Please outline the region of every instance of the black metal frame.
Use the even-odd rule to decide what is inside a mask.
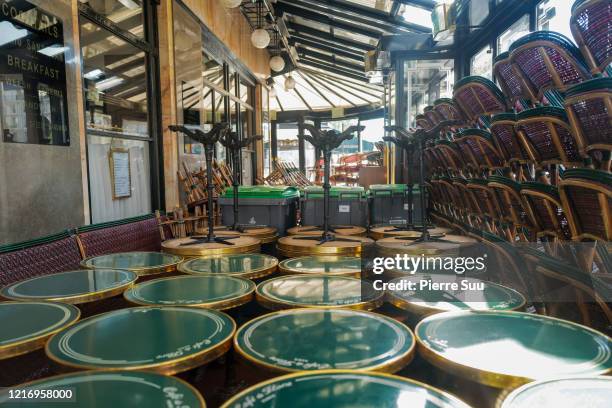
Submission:
[[[161,106],[160,87],[157,20],[157,0],[147,0],[142,2],[142,22],[145,35],[143,39],[121,28],[106,17],[95,12],[88,4],[78,2],[79,26],[83,18],[120,39],[131,45],[145,52],[145,75],[147,99],[149,138],[140,138],[128,136],[116,135],[115,138],[141,141],[149,143],[149,156],[151,191],[151,205],[153,209],[165,209],[163,146],[161,139],[162,132],[161,125]],[[91,183],[88,175],[88,187],[90,222],[92,222],[91,200]],[[108,135],[94,132],[86,131],[86,139],[89,134],[108,137]],[[85,144],[87,161],[89,164],[88,140]],[[83,61],[82,47],[78,51]]]

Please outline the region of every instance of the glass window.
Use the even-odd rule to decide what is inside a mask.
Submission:
[[[88,6],[97,14],[110,20],[121,29],[129,32],[139,37],[144,37],[142,2],[141,0],[79,0],[79,2]]]
[[[569,38],[572,41],[574,41],[571,31],[569,23],[571,15],[571,8],[569,2],[566,0],[544,0],[539,3],[537,7],[537,26],[538,30],[554,31],[562,34]]]
[[[407,122],[409,127],[416,127],[416,115],[421,114],[426,106],[433,104],[435,100],[445,97],[452,97],[454,81],[454,64],[453,60],[414,60],[405,62],[404,70],[405,74],[404,83],[407,100]]]
[[[510,27],[499,36],[497,40],[497,50],[498,54],[508,51],[512,43],[523,36],[530,32],[529,27],[529,16],[530,15],[526,14],[518,20]]]
[[[115,36],[106,30],[102,30],[97,41],[83,46],[82,48],[86,112],[86,123],[88,131],[103,132],[110,136],[122,134],[131,136],[148,137],[147,88],[145,65],[145,55],[143,51]],[[89,32],[88,28],[91,24],[87,23],[82,25],[81,32]]]
[[[277,126],[277,135],[278,159],[283,162],[293,163],[297,167],[299,163],[299,145],[297,136],[299,131],[296,123],[279,123]]]
[[[375,119],[365,120],[360,122],[360,125],[365,126],[365,128],[361,133],[361,152],[369,152],[376,151],[375,143],[381,141],[384,134],[384,118],[377,118]]]
[[[471,0],[469,4],[469,17],[471,26],[477,26],[484,22],[484,20],[488,17],[489,13],[489,0]],[[470,29],[474,31],[474,28]]]
[[[407,21],[416,24],[429,28],[433,28],[433,24],[431,16],[432,12],[428,10],[423,8],[410,5],[403,5],[403,9],[400,11],[400,15]]]
[[[471,58],[470,71],[471,75],[476,75],[484,77],[492,80],[492,51],[490,46],[486,46],[478,52]]]

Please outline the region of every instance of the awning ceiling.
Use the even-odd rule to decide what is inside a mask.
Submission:
[[[272,56],[282,51],[287,60],[291,59],[289,70],[273,76],[273,84],[277,95],[271,102],[271,108],[277,110],[328,110],[335,107],[350,107],[381,104],[383,89],[381,85],[370,84],[365,72],[365,52],[376,49],[383,36],[396,34],[411,35],[431,34],[430,14],[434,4],[434,0],[275,0],[263,0],[267,12],[270,31],[279,33],[281,37],[278,43],[273,41],[268,48]],[[257,23],[257,0],[243,1],[241,9],[254,28]],[[296,90],[285,90],[284,83],[290,73],[296,81]]]

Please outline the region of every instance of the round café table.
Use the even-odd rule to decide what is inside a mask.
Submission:
[[[455,275],[441,275],[437,274],[431,275],[415,274],[408,277],[391,279],[389,285],[400,285],[405,282],[414,282],[415,290],[411,290],[404,286],[399,289],[387,290],[387,301],[398,308],[422,317],[437,313],[449,311],[472,310],[510,311],[522,309],[526,303],[525,297],[515,290],[496,283]],[[448,289],[432,289],[428,286],[420,290],[420,282],[425,279],[437,284],[456,283],[460,288],[463,283],[474,289],[463,290],[459,289],[455,291]]]
[[[163,242],[162,247],[163,253],[173,254],[190,258],[211,255],[224,255],[246,253],[256,253],[260,251],[261,247],[261,241],[257,238],[245,235],[238,235],[237,233],[220,231],[215,234],[219,237],[226,238],[229,244],[214,242],[212,243],[204,242],[205,236],[199,237],[192,237],[171,239]]]
[[[292,258],[281,261],[278,268],[280,273],[288,275],[297,274],[302,274],[306,275],[313,274],[324,274],[330,276],[338,276],[361,277],[361,258],[357,257],[333,256],[302,256],[304,257]]]
[[[17,391],[33,395],[51,395],[51,399],[33,398],[26,401],[18,399],[11,399],[9,389],[0,390],[0,405],[4,408],[16,408],[26,406],[43,406],[47,408],[65,408],[66,406],[78,408],[103,407],[122,408],[157,408],[178,407],[205,408],[204,400],[198,391],[189,384],[178,378],[153,373],[124,371],[106,372],[87,371],[55,376],[27,383],[13,388],[13,394]]]
[[[301,308],[273,312],[254,319],[239,328],[234,339],[234,348],[243,359],[262,369],[275,372],[287,372],[330,369],[358,369],[366,371],[396,372],[409,363],[413,358],[415,343],[413,335],[409,328],[390,318],[370,312],[341,309]]]
[[[218,358],[229,350],[236,326],[232,318],[221,312],[208,309],[167,306],[163,307],[137,307],[119,310],[88,318],[58,333],[49,340],[45,349],[48,357],[60,365],[78,369],[113,370],[143,370],[169,375],[189,370]]]
[[[167,272],[175,272],[178,264],[184,259],[180,256],[156,252],[136,251],[134,252],[127,252],[115,253],[92,257],[86,259],[81,262],[81,266],[90,269],[115,269],[126,270],[134,272],[140,276],[152,275]]]
[[[156,279],[138,284],[123,293],[127,301],[140,305],[165,306],[182,306],[199,307],[220,310],[231,309],[242,305],[252,300],[256,285],[250,280],[224,275],[203,275],[201,276],[180,276]]]
[[[309,408],[314,407],[366,407],[389,408],[469,408],[469,406],[457,398],[443,391],[411,379],[387,374],[349,370],[324,371],[304,372],[282,376],[257,384],[239,393],[223,404],[221,408],[269,408],[272,400],[275,407]]]
[[[369,234],[370,238],[377,240],[390,237],[402,237],[406,239],[416,239],[422,237],[422,232],[417,230],[404,230],[398,229],[394,226],[388,225],[383,226],[375,226],[371,228]],[[445,234],[453,232],[452,230],[445,228],[440,228],[436,227],[428,230],[429,233],[432,238],[442,238]]]
[[[9,301],[0,303],[0,387],[6,387],[47,376],[52,369],[42,350],[46,342],[52,335],[73,324],[79,319],[81,311],[73,305],[60,303],[36,301],[20,302]]]
[[[343,276],[309,275],[288,275],[264,281],[257,286],[256,295],[257,300],[260,304],[268,309],[275,310],[304,307],[339,308],[345,308],[361,310],[373,310],[381,306],[384,300],[384,292],[375,290],[372,283],[355,278]]]
[[[30,352],[42,348],[49,337],[76,322],[80,316],[80,310],[74,306],[60,303],[35,301],[21,302],[0,302],[0,341],[0,359],[6,359]]]
[[[180,264],[178,268],[181,272],[192,275],[226,275],[248,279],[258,279],[266,277],[276,272],[278,264],[278,260],[272,256],[261,254],[232,254],[234,255],[216,256],[207,256],[190,259]]]
[[[0,289],[0,296],[11,300],[30,301],[54,301],[72,304],[82,304],[109,298],[120,294],[133,285],[139,276],[134,272],[125,270],[88,269],[56,273],[27,279],[10,285]]]
[[[527,407],[548,408],[573,408],[577,407],[592,408],[609,408],[612,401],[612,377],[606,376],[598,376],[596,377],[585,377],[561,378],[532,382],[522,386],[515,390],[506,397],[501,405],[501,408],[523,408]]]
[[[321,235],[323,233],[323,229],[321,227],[313,226],[297,226],[288,229],[286,234],[290,235],[315,236]],[[363,227],[359,226],[333,226],[334,232],[339,235],[356,236],[365,236],[367,229]]]
[[[499,388],[512,388],[532,381],[564,376],[588,376],[608,374],[612,369],[612,340],[607,336],[592,329],[564,320],[533,314],[519,312],[479,311],[461,311],[440,313],[427,317],[416,326],[415,332],[420,352],[425,359],[445,372],[489,386]]]
[[[330,241],[320,244],[318,240],[310,240],[314,236],[298,235],[291,235],[280,238],[277,243],[278,254],[288,258],[293,258],[303,256],[360,256],[361,254],[363,245],[373,244],[373,240],[364,237],[343,235],[337,234],[340,239],[336,241]]]

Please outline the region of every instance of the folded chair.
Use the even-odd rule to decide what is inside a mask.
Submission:
[[[612,2],[609,0],[577,0],[572,7],[572,15],[570,21],[570,26],[574,37],[592,73],[595,74],[609,73],[609,67],[612,62],[612,34],[610,30],[610,26],[612,19]]]
[[[473,126],[488,127],[488,117],[495,114],[507,111],[507,105],[505,97],[501,90],[493,82],[486,78],[477,76],[469,76],[462,79],[455,84],[454,93],[454,99],[465,114],[469,124]]]
[[[547,31],[539,31],[526,35],[513,43],[510,48],[510,61],[518,67],[522,76],[526,80],[532,94],[536,95],[539,101],[544,101],[545,91],[554,90],[564,92],[571,86],[589,79],[591,75],[579,50],[570,40],[558,33]],[[551,105],[558,105],[558,102],[549,101]]]
[[[612,78],[598,78],[582,83],[571,88],[567,92],[565,100],[565,108],[581,155],[594,158],[602,170],[610,171],[610,157],[612,150]]]
[[[494,59],[493,72],[499,83],[502,90],[508,101],[509,108],[519,111],[532,107],[537,103],[537,97],[532,91],[527,82],[517,67],[511,63],[509,51],[500,54]]]

